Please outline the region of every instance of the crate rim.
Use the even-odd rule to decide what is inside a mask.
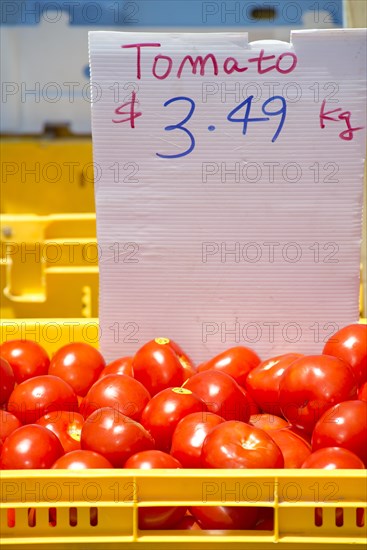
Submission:
[[[321,477],[322,479],[349,478],[356,479],[360,478],[367,479],[367,473],[365,469],[336,469],[332,470],[318,469],[216,469],[191,469],[187,468],[167,469],[153,469],[149,470],[137,469],[112,468],[110,469],[95,469],[77,470],[61,469],[53,470],[49,469],[1,470],[0,477],[2,481],[7,479],[13,478],[15,474],[19,479],[29,479],[32,471],[32,480],[39,479],[53,479],[62,477],[79,478],[94,478],[97,476],[103,478],[129,478],[134,477],[138,479],[151,478],[164,478],[171,477],[185,479],[188,477],[197,478],[211,478],[220,475],[220,478],[236,478],[250,479],[255,478],[272,479],[276,478],[283,479],[300,479]]]

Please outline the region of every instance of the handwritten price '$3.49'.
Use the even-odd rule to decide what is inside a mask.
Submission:
[[[272,96],[263,103],[261,108],[262,112],[265,116],[255,118],[250,116],[254,96],[252,94],[232,110],[227,116],[227,120],[230,122],[242,123],[242,134],[247,135],[248,125],[251,122],[262,122],[269,121],[271,117],[280,117],[277,128],[272,138],[272,142],[276,141],[282,130],[286,117],[287,109],[286,100],[281,95]],[[189,110],[185,118],[175,124],[169,125],[165,127],[165,131],[179,131],[183,132],[188,136],[189,142],[189,147],[182,152],[172,155],[160,153],[155,153],[159,158],[170,159],[182,157],[189,155],[194,149],[196,144],[194,135],[190,129],[186,126],[190,121],[194,114],[196,106],[193,99],[185,96],[178,96],[167,100],[164,104],[164,108],[176,102],[185,102]],[[115,114],[121,116],[128,115],[124,118],[120,119],[113,119],[112,122],[117,123],[130,122],[130,127],[135,129],[135,120],[143,114],[137,110],[137,105],[136,92],[132,92],[131,100],[123,104],[115,110]],[[277,110],[267,110],[271,105],[278,107]],[[242,117],[240,114],[243,109]],[[215,127],[209,127],[210,130]]]

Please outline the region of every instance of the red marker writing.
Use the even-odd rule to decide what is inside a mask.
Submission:
[[[332,121],[336,122],[345,121],[347,129],[339,133],[339,137],[344,140],[349,141],[353,139],[355,131],[361,130],[365,127],[352,127],[350,119],[352,115],[350,111],[345,111],[341,112],[343,108],[339,108],[328,111],[325,111],[326,101],[327,100],[323,100],[321,107],[319,116],[321,129],[325,128],[325,121]],[[336,117],[330,115],[340,112],[341,113]]]

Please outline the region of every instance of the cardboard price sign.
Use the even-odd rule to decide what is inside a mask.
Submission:
[[[90,53],[93,95],[92,120],[100,275],[100,312],[101,346],[108,359],[132,353],[147,340],[159,336],[174,338],[199,362],[230,346],[250,345],[263,357],[296,350],[308,353],[319,353],[325,340],[341,326],[358,320],[359,271],[365,138],[366,64],[366,31],[360,30],[292,31],[290,43],[270,41],[248,43],[246,33],[195,34],[90,32]]]

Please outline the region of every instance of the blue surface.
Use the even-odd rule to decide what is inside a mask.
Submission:
[[[170,0],[5,0],[0,0],[1,8],[1,25],[36,25],[43,21],[56,24],[66,12],[69,16],[69,25],[95,26],[158,27],[215,27],[222,28],[228,27],[301,26],[305,12],[312,12],[317,27],[332,23],[336,26],[343,26],[343,0]],[[271,7],[273,10],[271,18],[263,11],[264,19],[257,18],[262,10]],[[318,14],[319,10],[326,10],[329,14],[325,18],[325,14]]]

